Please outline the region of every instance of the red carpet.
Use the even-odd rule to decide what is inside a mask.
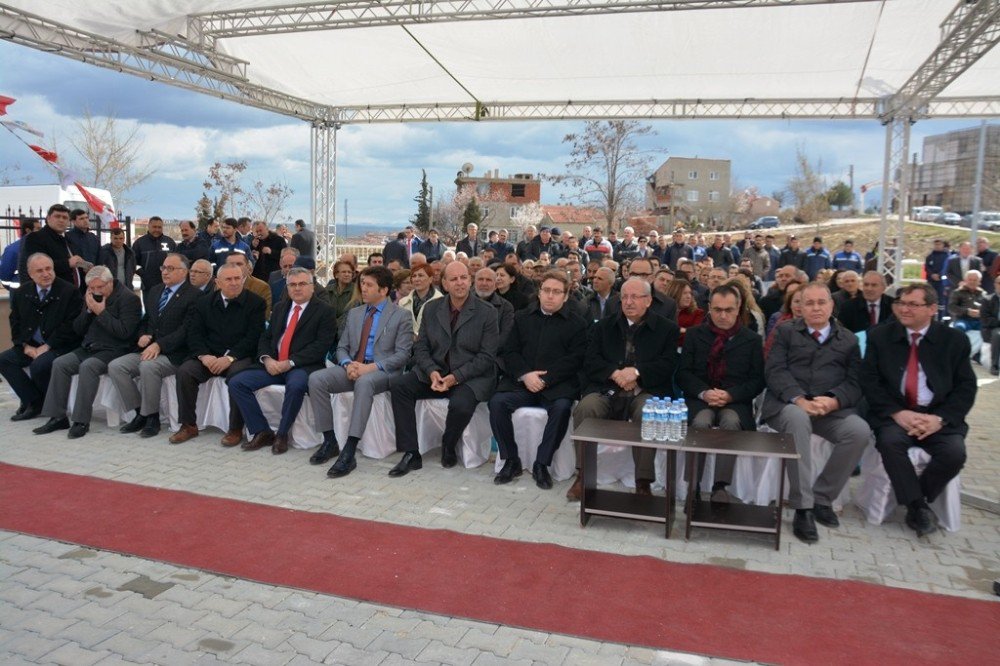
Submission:
[[[714,566],[675,564],[648,557],[632,557],[373,522],[0,464],[0,528],[272,584],[293,587],[389,605],[595,639],[732,658],[779,663],[983,663],[996,660],[1000,623],[1000,604],[850,582],[748,572]]]

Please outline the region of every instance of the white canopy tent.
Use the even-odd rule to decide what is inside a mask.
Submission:
[[[595,118],[809,118],[878,120],[887,126],[885,178],[899,201],[906,201],[909,124],[922,118],[1000,116],[1000,51],[990,51],[1000,38],[1000,0],[360,0],[291,4],[253,0],[5,0],[0,6],[0,37],[20,44],[304,119],[313,125],[313,213],[318,232],[334,228],[336,130],[344,123]],[[882,249],[902,237],[902,205],[894,234],[888,231],[889,194],[883,197]],[[902,269],[889,260],[887,273]]]

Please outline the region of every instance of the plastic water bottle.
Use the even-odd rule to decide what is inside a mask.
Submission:
[[[655,440],[657,427],[656,418],[656,413],[653,398],[648,398],[645,403],[642,410],[641,433],[641,439],[644,441],[651,441]]]
[[[657,424],[656,435],[656,441],[668,441],[669,431],[668,410],[664,400],[658,398],[655,399],[656,409],[656,420]]]
[[[679,441],[680,437],[680,409],[678,401],[672,401],[670,404],[670,441],[675,442]]]
[[[680,399],[679,403],[680,403],[679,409],[680,415],[680,433],[679,440],[683,440],[686,438],[688,427],[688,408],[684,399]]]

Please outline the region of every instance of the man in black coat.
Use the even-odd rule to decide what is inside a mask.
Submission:
[[[71,226],[64,235],[74,255],[79,257],[83,260],[78,262],[77,269],[82,280],[88,270],[98,263],[98,256],[101,245],[97,235],[90,230],[89,224],[90,220],[88,212],[82,209],[74,209],[70,215]]]
[[[654,289],[652,293],[652,301],[649,307],[655,313],[675,323],[677,319],[677,305],[674,299]],[[652,287],[655,276],[652,262],[647,259],[635,259],[631,262],[629,275],[646,281]]]
[[[689,423],[693,429],[718,428],[731,431],[756,430],[753,401],[764,388],[763,342],[761,336],[739,323],[740,294],[733,286],[721,285],[711,293],[707,321],[686,332],[676,382],[684,393],[689,409]],[[731,483],[736,456],[720,455],[716,457],[715,479],[712,489],[713,497]],[[699,454],[698,481],[702,477],[705,457]]]
[[[197,299],[187,331],[188,359],[182,363],[177,372],[178,415],[181,425],[180,429],[169,438],[171,443],[178,444],[198,436],[196,402],[200,385],[217,376],[231,377],[254,364],[259,339],[264,329],[266,304],[264,299],[244,288],[245,273],[239,265],[225,264],[219,268],[216,279],[217,291]],[[228,430],[221,443],[228,448],[242,442],[243,420],[235,403],[230,403]]]
[[[300,219],[295,221],[296,232],[291,238],[290,246],[298,250],[301,256],[312,257],[316,257],[316,238],[314,232],[306,228],[304,220]]]
[[[536,258],[541,257],[542,252],[547,252],[551,258],[560,251],[561,247],[557,239],[553,237],[550,227],[542,226],[538,235],[533,238],[529,245],[529,253]]]
[[[537,486],[543,489],[552,489],[552,481],[548,468],[568,428],[573,401],[579,394],[579,368],[583,360],[584,347],[581,343],[586,337],[587,321],[565,307],[569,295],[570,281],[563,273],[554,271],[545,275],[539,290],[539,304],[516,314],[513,327],[501,351],[505,374],[489,404],[491,428],[498,443],[499,453],[505,464],[493,481],[497,484],[507,484],[523,472],[512,421],[513,412],[522,407],[534,406],[546,408],[548,418],[531,472]]]
[[[388,241],[385,245],[382,252],[384,265],[387,266],[393,261],[399,262],[400,266],[404,268],[409,268],[409,260],[405,243],[405,233],[399,232],[395,239]]]
[[[598,268],[591,281],[592,291],[587,297],[585,302],[587,307],[587,321],[592,323],[598,321],[606,316],[617,315],[620,311],[620,296],[613,291],[615,280],[615,272],[606,266]]]
[[[713,260],[713,266],[723,268],[728,270],[729,266],[736,262],[732,250],[724,245],[722,236],[717,234],[714,238],[713,244],[706,249],[706,255]]]
[[[140,325],[137,344],[139,351],[119,357],[109,364],[108,375],[116,387],[126,410],[136,410],[136,417],[119,429],[124,433],[140,432],[140,437],[147,438],[157,435],[160,431],[159,412],[163,379],[173,375],[188,353],[186,327],[195,302],[203,294],[188,281],[188,262],[180,253],[167,254],[161,267],[164,282],[152,288],[145,298],[145,315]],[[135,382],[136,377],[140,379],[141,393]]]
[[[163,220],[157,216],[153,216],[149,220],[146,234],[133,241],[133,250],[135,254],[137,265],[137,272],[141,278],[141,290],[145,296],[154,286],[162,283],[160,268],[167,253],[175,251],[176,245],[175,241],[170,237],[163,235]]]
[[[98,264],[108,267],[115,279],[132,289],[133,280],[137,266],[134,252],[125,242],[125,229],[117,228],[110,231],[111,241],[102,247],[98,256]]]
[[[885,294],[886,285],[883,275],[876,271],[869,271],[864,275],[860,292],[853,298],[844,302],[840,307],[837,315],[842,324],[854,333],[866,331],[878,325],[894,319],[892,308],[893,299]]]
[[[136,340],[136,334],[142,315],[142,307],[139,299],[132,290],[115,281],[109,269],[103,266],[96,266],[89,271],[86,277],[87,291],[84,297],[84,306],[73,322],[73,330],[83,338],[79,347],[57,358],[52,367],[52,375],[41,414],[50,417],[46,424],[33,430],[34,434],[45,434],[69,428],[68,437],[73,440],[87,434],[101,378],[112,360],[133,350]],[[71,423],[66,414],[73,375],[79,375]]]
[[[83,298],[79,290],[71,283],[56,277],[52,260],[48,255],[37,253],[27,258],[27,278],[11,296],[10,324],[13,347],[0,355],[0,372],[20,399],[20,407],[12,417],[12,421],[28,420],[40,414],[48,387],[53,363],[57,357],[68,352],[77,346],[80,338],[71,325],[83,305]],[[30,373],[30,377],[25,372],[26,367]]]
[[[270,230],[265,222],[259,221],[254,226],[254,235],[249,239],[254,258],[252,275],[266,283],[272,271],[279,270],[280,251],[287,246],[287,242],[278,234]]]
[[[289,433],[300,410],[308,388],[309,374],[325,367],[326,355],[336,339],[336,314],[331,306],[316,296],[312,273],[305,268],[293,267],[285,278],[289,297],[276,304],[272,313],[269,326],[261,337],[257,349],[256,364],[232,377],[229,382],[230,400],[239,408],[252,438],[241,447],[248,452],[270,446],[273,454],[284,454],[288,448]],[[280,424],[276,432],[272,431],[255,396],[256,391],[269,385],[285,385]]]
[[[197,229],[194,223],[190,221],[180,221],[179,228],[182,240],[176,247],[176,251],[186,257],[189,265],[200,259],[212,260],[212,253],[210,243],[204,238],[197,233]]]
[[[607,418],[640,421],[645,401],[652,396],[667,397],[673,395],[673,378],[676,367],[679,329],[676,324],[652,311],[652,286],[643,279],[632,277],[621,288],[621,312],[616,316],[607,316],[593,326],[583,368],[587,384],[582,398],[573,412],[574,429],[588,418]],[[636,467],[636,494],[651,496],[651,485],[655,477],[654,464],[655,450],[643,447],[633,447],[632,452]],[[579,473],[566,496],[577,501],[582,493],[582,479]],[[577,463],[579,471],[581,452],[577,446]]]
[[[806,262],[806,257],[805,252],[801,250],[797,237],[793,235],[789,235],[786,246],[780,253],[777,267],[792,266],[799,270],[805,270]]]
[[[862,384],[869,406],[868,419],[876,435],[876,444],[900,505],[907,507],[906,522],[920,537],[936,530],[933,514],[928,506],[960,471],[966,459],[965,437],[969,431],[965,419],[974,402],[977,390],[977,380],[970,363],[970,343],[963,333],[934,321],[937,306],[935,289],[923,282],[900,288],[895,306],[898,321],[870,330],[861,376]],[[921,447],[932,457],[919,479],[908,455],[908,448]]]
[[[81,278],[76,269],[84,259],[73,253],[65,236],[69,221],[70,210],[62,204],[55,204],[48,209],[45,226],[23,238],[21,244],[19,264],[19,275],[28,275],[26,264],[28,257],[36,253],[46,254],[53,260],[55,276],[79,287],[83,284]]]
[[[466,229],[467,233],[467,237],[458,241],[456,248],[456,252],[464,252],[469,258],[477,256],[481,253],[485,246],[483,242],[478,239],[478,226],[475,224],[469,224]]]
[[[418,247],[418,252],[424,254],[428,264],[440,260],[447,248],[440,239],[437,229],[429,229],[427,238],[420,243]]]

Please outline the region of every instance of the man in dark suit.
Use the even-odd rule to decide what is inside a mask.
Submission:
[[[894,318],[892,310],[892,298],[885,294],[886,285],[883,275],[876,271],[869,271],[864,275],[860,292],[855,298],[845,301],[841,306],[838,313],[838,318],[844,326],[854,333],[865,331]]]
[[[463,252],[470,258],[479,255],[484,248],[483,242],[478,239],[478,226],[475,224],[469,224],[467,227],[467,237],[458,241],[456,248],[456,252]]]
[[[609,315],[617,315],[620,311],[620,299],[618,294],[613,291],[615,280],[615,272],[608,267],[599,267],[591,280],[592,293],[588,295],[585,302],[587,307],[587,321],[593,323]]]
[[[948,287],[949,293],[957,289],[964,279],[969,270],[976,270],[982,272],[982,263],[981,259],[972,253],[972,246],[970,242],[964,241],[959,245],[958,254],[948,259],[945,274],[948,281]]]
[[[95,266],[86,275],[87,291],[84,298],[84,306],[73,323],[73,329],[82,339],[80,346],[56,359],[52,367],[52,375],[41,414],[50,418],[46,424],[32,431],[36,434],[45,434],[69,428],[68,437],[73,440],[87,434],[101,377],[112,360],[130,352],[134,347],[142,314],[141,302],[131,289],[115,281],[109,269],[103,266]],[[65,415],[73,376],[79,374],[79,379],[72,414],[72,424]]]
[[[500,457],[506,462],[494,479],[495,484],[509,483],[523,472],[512,422],[513,412],[522,407],[535,406],[545,408],[548,417],[532,470],[532,477],[539,488],[552,489],[552,480],[548,468],[568,428],[573,402],[579,395],[579,368],[583,360],[584,347],[581,342],[586,336],[588,322],[565,306],[569,297],[570,281],[564,273],[553,270],[544,276],[540,287],[538,305],[515,314],[512,330],[500,352],[506,372],[496,392],[489,402],[491,428],[498,443]]]
[[[241,372],[229,379],[230,400],[238,406],[252,437],[242,448],[248,452],[270,446],[273,454],[282,454],[287,451],[289,433],[299,412],[307,390],[310,374],[324,367],[327,352],[333,344],[336,335],[334,310],[316,295],[311,272],[303,268],[292,268],[288,273],[286,285],[289,297],[278,303],[273,312],[269,326],[260,338],[257,353],[257,365]],[[285,385],[280,422],[276,433],[271,430],[254,394],[258,389],[277,384]]]
[[[73,254],[81,258],[77,265],[81,280],[89,269],[98,263],[98,256],[101,245],[97,235],[90,230],[89,224],[90,220],[88,212],[82,209],[74,209],[69,216],[71,225],[66,232],[65,236]]]
[[[97,264],[107,266],[117,281],[131,288],[136,270],[136,260],[133,250],[125,242],[125,231],[122,227],[110,230],[110,242],[100,248]]]
[[[306,228],[304,220],[299,219],[295,221],[296,232],[291,238],[290,246],[298,250],[301,256],[316,257],[316,238],[314,232]]]
[[[207,240],[198,235],[196,225],[190,221],[180,221],[179,228],[182,240],[176,247],[176,251],[187,258],[189,265],[200,259],[210,260],[212,256],[211,246]]]
[[[310,376],[309,390],[316,430],[323,433],[324,443],[310,459],[311,464],[323,464],[339,454],[338,459],[326,474],[332,478],[345,476],[356,468],[355,450],[365,431],[375,395],[388,390],[391,379],[401,373],[409,359],[413,344],[413,317],[409,310],[396,306],[387,298],[394,281],[388,268],[378,266],[365,268],[361,273],[359,286],[365,307],[353,308],[347,312],[345,326],[336,349],[336,366],[319,370]],[[353,401],[347,439],[341,452],[333,429],[332,394],[353,391]]]
[[[960,471],[966,459],[964,438],[969,431],[965,419],[973,404],[977,390],[977,379],[969,361],[970,346],[965,334],[935,322],[937,292],[929,284],[917,283],[900,288],[895,306],[898,321],[870,330],[862,373],[862,383],[869,406],[868,418],[876,434],[876,444],[900,505],[907,507],[906,522],[920,537],[935,531],[934,515],[928,506]],[[919,478],[908,456],[909,447],[920,447],[930,454],[931,460]]]
[[[418,248],[418,252],[424,254],[428,262],[439,261],[448,248],[443,243],[440,239],[437,229],[430,229],[428,232],[428,237],[419,244]]]
[[[787,461],[790,486],[789,501],[795,511],[793,534],[807,544],[819,541],[815,521],[829,527],[839,527],[839,521],[832,507],[833,501],[842,491],[868,443],[871,431],[856,409],[861,397],[859,378],[860,354],[857,338],[833,317],[833,301],[828,287],[820,283],[811,283],[802,288],[802,318],[776,328],[774,342],[765,363],[767,391],[761,413],[762,418],[775,430],[792,434],[800,459]],[[814,432],[833,444],[833,453],[814,482],[811,436]]]
[[[209,261],[202,258],[191,263],[189,270],[189,282],[202,293],[212,293],[215,289],[215,283],[213,279],[214,271],[213,264]]]
[[[409,259],[405,243],[405,233],[399,232],[395,239],[390,239],[385,245],[382,252],[383,264],[387,266],[394,261],[399,262],[400,266],[404,268],[409,268]]]
[[[449,296],[428,301],[423,307],[420,329],[413,350],[413,371],[393,378],[390,383],[398,450],[405,452],[402,459],[388,474],[393,477],[402,476],[423,466],[418,447],[415,411],[416,400],[443,398],[449,399],[448,414],[442,440],[442,466],[449,468],[457,464],[457,445],[479,402],[486,401],[494,391],[496,380],[496,362],[499,332],[496,308],[471,294],[471,278],[468,267],[455,260],[445,268],[442,283]]]
[[[65,237],[69,221],[69,209],[61,204],[55,204],[48,209],[45,226],[23,238],[18,265],[20,275],[28,275],[26,264],[27,258],[36,253],[46,254],[53,260],[55,276],[72,284],[79,288],[82,284],[81,277],[76,269],[84,261],[79,255],[74,255]]]
[[[593,326],[583,366],[586,383],[582,396],[573,413],[574,428],[578,427],[586,418],[606,418],[639,421],[645,401],[652,396],[673,396],[673,377],[677,366],[678,326],[652,310],[652,287],[644,278],[632,277],[623,284],[621,291],[621,310],[617,315],[605,317]],[[651,485],[655,477],[654,464],[655,450],[642,447],[632,447],[635,466],[636,494],[651,496]],[[567,495],[569,500],[578,500],[582,492],[582,478],[579,472]],[[581,454],[579,445],[577,451],[578,471]]]
[[[170,437],[170,443],[178,444],[198,436],[196,405],[199,386],[217,375],[230,378],[253,364],[260,337],[264,329],[266,304],[262,298],[244,288],[245,273],[240,265],[226,264],[219,268],[216,280],[217,290],[197,299],[187,331],[188,357],[178,368],[177,379],[178,414],[181,425],[180,429]],[[242,440],[243,419],[235,403],[230,402],[228,430],[221,442],[226,447],[237,446]]]
[[[653,289],[650,309],[655,313],[675,323],[677,319],[677,305],[674,299]],[[647,259],[634,259],[631,263],[629,269],[629,276],[638,278],[649,283],[652,288],[655,277],[655,273],[652,262]]]
[[[254,224],[254,233],[250,239],[250,243],[254,259],[252,275],[256,278],[266,283],[272,271],[278,270],[281,250],[287,247],[287,242],[277,233],[269,229],[265,222],[260,221]]]
[[[188,354],[186,326],[195,302],[202,293],[187,281],[188,271],[188,260],[179,253],[170,253],[161,264],[162,283],[152,288],[145,298],[145,315],[139,327],[137,346],[141,350],[117,358],[109,364],[108,374],[117,389],[126,410],[136,410],[135,418],[120,428],[121,433],[140,432],[140,437],[147,438],[157,435],[161,428],[159,415],[162,383],[165,378],[173,375]],[[136,378],[140,380],[141,389],[134,383]]]
[[[989,370],[992,375],[1000,375],[1000,288],[1000,276],[993,279],[994,293],[982,305],[980,315],[982,339],[990,344],[991,361]]]
[[[0,372],[20,399],[20,407],[12,417],[12,421],[28,420],[40,414],[48,387],[53,362],[59,356],[68,352],[77,346],[80,338],[71,325],[83,306],[83,298],[79,290],[71,283],[56,277],[52,258],[41,252],[27,258],[27,279],[12,293],[10,319],[12,348],[0,354]],[[26,367],[30,373],[30,378],[25,372]]]
[[[763,342],[761,336],[739,322],[741,293],[732,286],[723,285],[714,289],[710,297],[708,316],[705,322],[688,330],[685,336],[676,382],[684,393],[689,409],[689,423],[693,429],[717,428],[733,431],[756,429],[753,401],[764,388]],[[721,493],[732,481],[736,456],[720,455],[716,457],[715,478],[712,490],[713,499],[722,499]],[[697,480],[702,478],[705,456],[699,455]]]
[[[161,274],[159,269],[167,253],[175,251],[176,244],[173,239],[163,234],[163,219],[157,216],[152,216],[149,220],[146,234],[133,241],[133,249],[137,264],[137,272],[141,278],[141,290],[145,296],[152,288],[162,282]]]

